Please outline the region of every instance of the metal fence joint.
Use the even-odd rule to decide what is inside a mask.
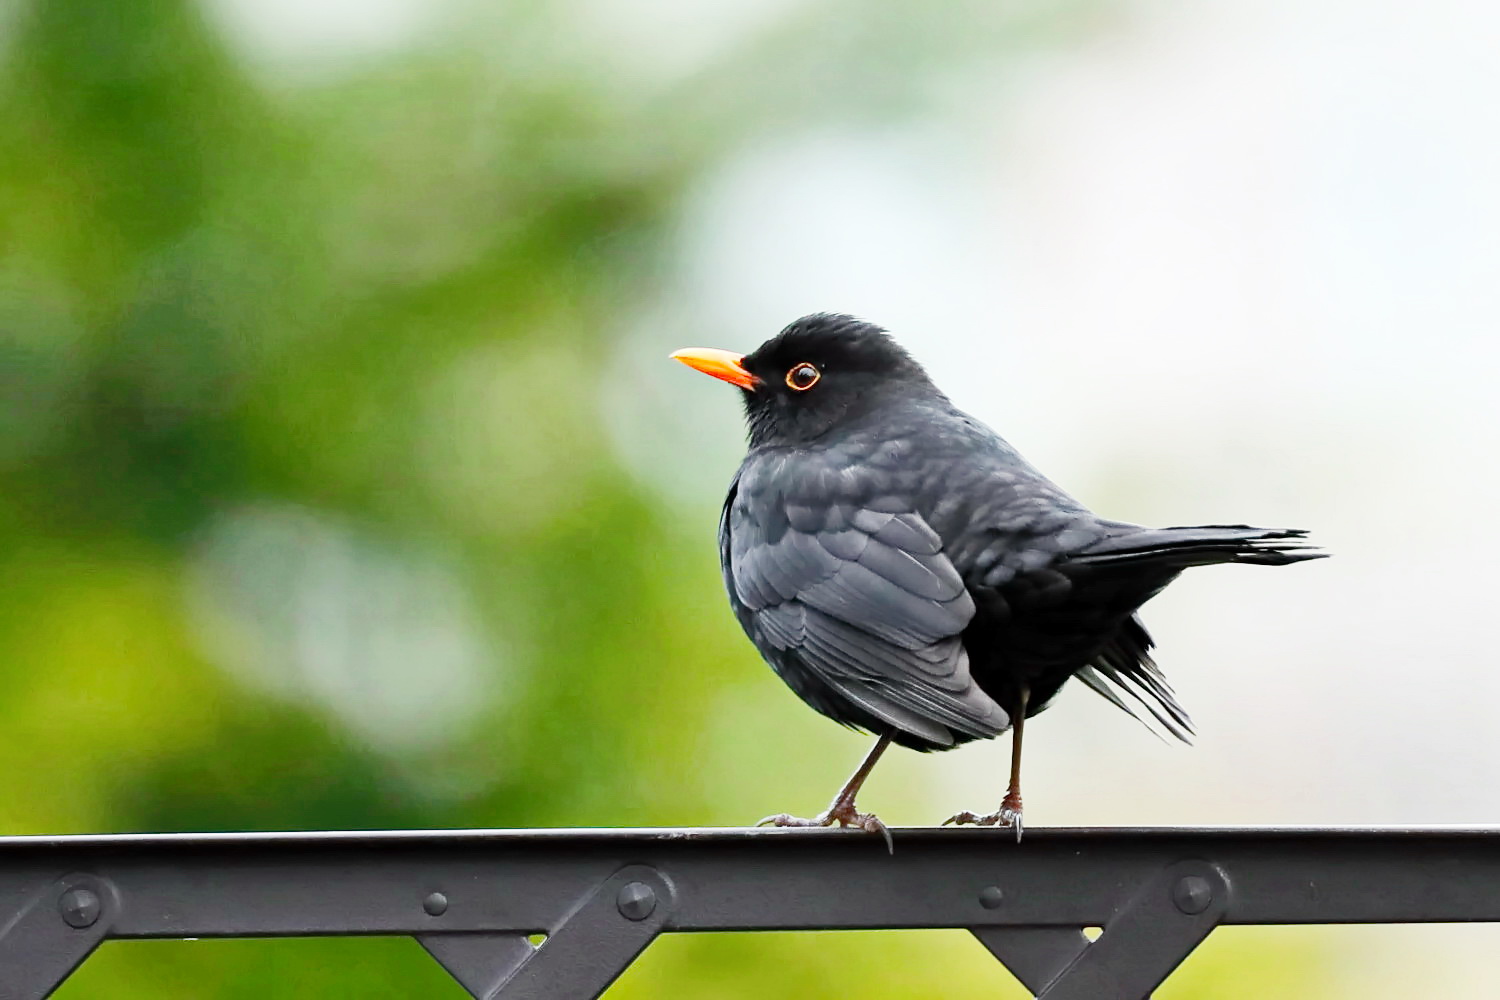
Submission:
[[[119,911],[119,898],[113,884],[90,873],[72,873],[32,891],[9,921],[0,925],[0,1000],[32,1000],[48,996],[106,937]]]
[[[673,890],[670,881],[654,868],[630,864],[585,894],[554,927],[503,932],[432,932],[416,935],[418,942],[478,1000],[585,1000],[599,996],[660,933],[672,910]],[[532,934],[546,934],[540,945],[531,943]]]

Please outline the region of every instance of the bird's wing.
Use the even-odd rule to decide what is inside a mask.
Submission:
[[[798,503],[793,500],[742,502],[732,493],[725,507],[721,536],[727,583],[756,641],[765,652],[789,653],[815,677],[880,720],[939,745],[952,745],[955,732],[974,739],[997,735],[1010,725],[1006,713],[974,685],[960,635],[974,614],[974,604],[935,532],[919,515],[891,497],[868,503]]]

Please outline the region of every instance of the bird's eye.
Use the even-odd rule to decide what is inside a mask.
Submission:
[[[813,387],[822,378],[819,370],[813,365],[809,363],[801,363],[790,369],[786,376],[786,384],[791,388],[798,391],[805,391]]]

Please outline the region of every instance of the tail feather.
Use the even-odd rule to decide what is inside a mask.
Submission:
[[[1266,529],[1243,525],[1207,525],[1153,529],[1128,526],[1130,530],[1107,536],[1070,560],[1077,564],[1100,566],[1134,563],[1155,563],[1182,569],[1194,566],[1233,562],[1260,565],[1282,565],[1327,557],[1328,553],[1304,541],[1308,532],[1298,529]]]
[[[1211,525],[1152,529],[1119,523],[1118,529],[1069,559],[1073,565],[1093,567],[1155,567],[1164,571],[1163,584],[1178,572],[1194,566],[1230,563],[1281,565],[1322,558],[1329,554],[1305,542],[1306,532],[1298,529],[1268,529],[1242,525]],[[1152,640],[1137,617],[1132,616],[1092,662],[1075,675],[1090,688],[1153,730],[1152,722],[1182,742],[1191,742],[1192,723],[1150,655]]]
[[[1152,640],[1138,618],[1131,617],[1113,641],[1088,665],[1075,674],[1083,683],[1150,729],[1156,731],[1140,708],[1166,733],[1185,743],[1191,743],[1194,729],[1190,718],[1150,655]],[[1121,697],[1122,693],[1131,697],[1135,706]]]

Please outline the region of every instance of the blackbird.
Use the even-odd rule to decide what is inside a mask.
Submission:
[[[740,388],[749,428],[749,448],[723,504],[718,537],[723,578],[735,616],[764,659],[808,706],[840,723],[878,735],[877,742],[825,812],[809,820],[782,814],[761,821],[780,826],[853,826],[891,838],[876,815],[856,811],[855,795],[889,743],[929,752],[1013,732],[1009,785],[999,809],[983,816],[963,811],[944,822],[1023,827],[1020,776],[1023,721],[1043,710],[1073,677],[1144,723],[1147,714],[1169,733],[1187,742],[1192,723],[1150,655],[1152,641],[1135,612],[1188,567],[1232,562],[1275,566],[1323,557],[1298,530],[1229,525],[1153,528],[1098,517],[1038,472],[998,434],[954,406],[913,358],[881,328],[847,315],[814,314],[795,321],[749,355],[693,347],[671,357]]]

